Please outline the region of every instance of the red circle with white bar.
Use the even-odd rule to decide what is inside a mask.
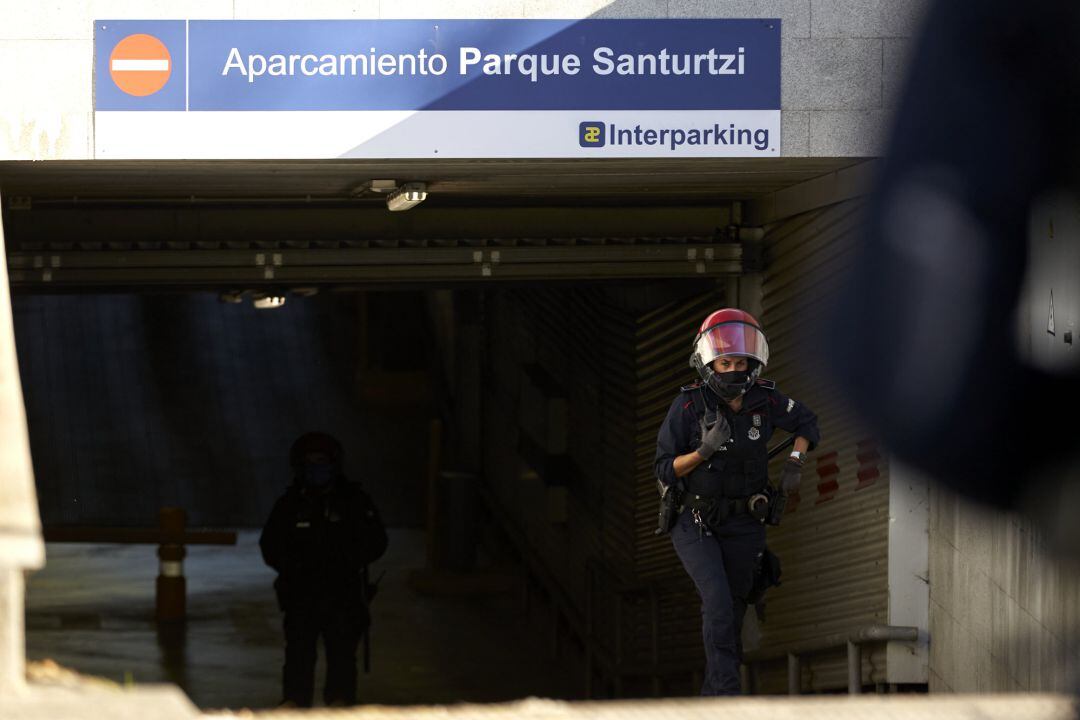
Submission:
[[[120,40],[114,48],[109,59],[109,69],[111,77],[119,89],[130,95],[141,97],[151,95],[162,89],[168,81],[172,72],[171,56],[165,44],[156,37],[146,34],[132,34]]]

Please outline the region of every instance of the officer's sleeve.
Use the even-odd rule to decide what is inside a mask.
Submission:
[[[265,563],[280,573],[284,564],[290,528],[291,517],[284,497],[277,500],[262,531],[259,542],[260,549]]]
[[[365,492],[358,490],[354,499],[356,518],[354,541],[356,545],[355,549],[360,565],[367,565],[381,557],[386,551],[388,544],[388,537],[377,507]]]
[[[773,390],[769,394],[769,400],[770,418],[774,426],[798,436],[804,437],[810,442],[809,449],[813,450],[820,443],[820,434],[817,421],[817,416],[811,410],[801,403],[784,395],[778,391]]]
[[[672,485],[677,479],[673,466],[675,458],[688,452],[691,443],[690,430],[691,424],[687,419],[692,417],[684,395],[680,394],[674,400],[658,433],[654,468],[657,479],[665,485]]]

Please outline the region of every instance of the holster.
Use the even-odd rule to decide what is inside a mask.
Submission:
[[[787,496],[781,489],[768,485],[765,491],[769,498],[768,510],[765,519],[766,524],[772,526],[779,526],[786,507]]]
[[[658,480],[657,483],[660,494],[660,499],[658,517],[658,525],[653,534],[657,535],[669,534],[677,521],[682,498],[681,480],[671,485],[665,485]]]
[[[761,556],[750,592],[746,599],[746,603],[754,605],[756,614],[760,622],[765,622],[765,607],[764,598],[766,591],[771,587],[781,585],[781,568],[780,559],[765,546]]]

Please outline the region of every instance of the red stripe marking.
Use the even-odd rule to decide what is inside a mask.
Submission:
[[[874,483],[877,478],[880,477],[880,472],[876,466],[869,466],[871,467],[862,468],[858,471],[857,476],[859,481],[855,489],[860,489]]]
[[[815,501],[815,505],[820,504],[826,501],[833,499],[839,488],[839,483],[835,480],[828,480],[817,484],[818,497]]]
[[[839,473],[838,460],[838,452],[834,451],[818,457],[816,471],[821,480],[817,485],[818,496],[815,501],[815,505],[833,499],[840,487],[836,477]]]
[[[857,461],[862,464],[872,463],[880,458],[880,454],[875,450],[856,454]]]
[[[858,451],[855,457],[859,463],[857,474],[858,481],[855,489],[858,490],[874,484],[881,475],[878,465],[881,458],[878,448],[878,442],[876,438],[868,438],[857,443]]]

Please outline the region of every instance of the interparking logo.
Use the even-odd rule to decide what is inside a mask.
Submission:
[[[586,148],[604,147],[606,142],[605,133],[605,126],[604,122],[590,121],[580,123],[579,128],[579,146]]]
[[[159,38],[146,34],[129,35],[118,42],[110,54],[109,63],[109,71],[112,79],[118,88],[128,95],[143,97],[156,93],[165,86],[172,74],[172,65],[171,56],[165,44]]]

